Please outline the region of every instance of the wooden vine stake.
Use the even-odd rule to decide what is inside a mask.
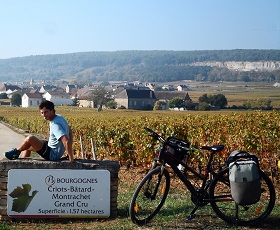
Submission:
[[[85,159],[85,154],[82,140],[82,136],[80,136],[80,145],[81,149],[82,159]]]
[[[94,147],[94,142],[92,137],[91,140],[91,145],[93,157],[93,160],[96,160],[96,155]]]

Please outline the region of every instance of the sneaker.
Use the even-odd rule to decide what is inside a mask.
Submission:
[[[13,149],[4,153],[4,155],[7,159],[12,160],[18,159],[21,153],[19,151],[18,152],[16,148],[13,148]]]

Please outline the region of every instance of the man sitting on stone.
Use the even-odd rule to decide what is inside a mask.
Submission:
[[[72,146],[73,138],[71,129],[64,117],[55,113],[55,110],[53,102],[48,101],[44,101],[39,105],[39,109],[43,118],[49,122],[50,132],[49,141],[39,139],[32,135],[26,137],[22,144],[18,148],[14,148],[9,151],[4,153],[5,157],[12,160],[22,157],[20,158],[30,157],[31,151],[35,151],[46,160],[59,160],[65,152],[68,154],[68,158],[70,162],[74,161]]]

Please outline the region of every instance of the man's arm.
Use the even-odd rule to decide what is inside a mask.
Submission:
[[[62,141],[68,155],[70,163],[71,162],[75,161],[74,160],[72,145],[73,143],[73,134],[71,129],[69,126],[69,138],[65,135],[61,137],[61,141]]]

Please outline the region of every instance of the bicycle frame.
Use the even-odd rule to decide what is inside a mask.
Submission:
[[[212,165],[213,158],[215,153],[221,151],[223,148],[224,147],[221,145],[215,147],[221,147],[217,150],[209,149],[206,150],[210,150],[210,155],[203,175],[199,173],[195,170],[187,165],[184,161],[180,161],[171,154],[167,152],[166,153],[164,149],[160,151],[164,151],[159,154],[164,154],[164,160],[160,160],[161,156],[158,158],[154,159],[155,164],[154,162],[152,169],[153,169],[159,165],[161,165],[161,167],[166,167],[164,166],[169,165],[171,167],[174,172],[180,179],[184,184],[193,196],[194,196],[199,200],[205,202],[209,202],[211,201],[209,198],[205,199],[206,198],[201,199],[200,195],[207,191],[211,181],[207,184],[208,179],[210,174],[214,177],[218,174],[213,170]],[[180,164],[185,168],[184,172],[190,172],[198,179],[202,181],[202,186],[198,189],[202,192],[201,193],[197,193],[197,188],[195,188],[193,184],[189,181],[182,171],[176,166]]]
[[[189,166],[184,162],[179,160],[172,154],[166,151],[165,147],[164,145],[162,149],[159,154],[159,158],[155,158],[152,168],[153,169],[160,165],[162,173],[164,168],[167,164],[171,167],[174,172],[180,179],[191,193],[195,206],[194,208],[188,217],[189,221],[195,217],[195,213],[198,208],[207,204],[212,201],[208,196],[207,191],[212,181],[208,179],[210,174],[214,178],[217,174],[212,167],[212,163],[215,153],[220,151],[225,147],[222,145],[218,145],[216,146],[204,146],[200,148],[210,151],[210,155],[206,166],[206,170],[204,171],[204,175],[202,175]],[[184,172],[191,172],[197,178],[203,182],[200,188],[196,188],[187,178],[178,167],[178,163],[185,167]],[[161,174],[158,179],[159,183],[161,179]],[[154,192],[157,193],[157,187]],[[232,201],[231,197],[228,201]],[[227,181],[224,182],[227,183]],[[225,201],[225,199],[222,200]]]

